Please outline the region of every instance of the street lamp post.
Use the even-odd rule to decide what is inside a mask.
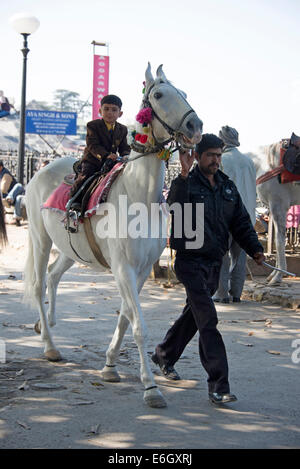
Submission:
[[[35,32],[39,26],[39,20],[35,17],[26,13],[15,14],[10,20],[10,23],[15,30],[23,36],[23,49],[21,49],[23,56],[22,88],[21,93],[20,122],[19,140],[18,163],[18,170],[17,174],[18,182],[23,185],[24,179],[25,133],[25,120],[26,98],[26,90],[27,68],[27,56],[29,51],[27,39],[29,35]]]

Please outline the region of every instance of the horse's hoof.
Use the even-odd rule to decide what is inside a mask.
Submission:
[[[44,354],[48,361],[57,362],[62,360],[62,357],[59,351],[54,349],[48,351]]]
[[[278,286],[282,285],[282,277],[276,275],[274,276],[269,280],[268,285],[274,286]]]
[[[149,407],[156,408],[163,408],[167,407],[167,403],[164,398],[160,392],[153,395],[154,394],[150,394],[146,391],[144,395],[144,401]]]
[[[117,371],[113,368],[108,367],[104,367],[100,374],[103,380],[109,382],[120,382],[121,380],[121,379]]]
[[[37,334],[41,334],[41,324],[39,319],[35,324],[34,327],[34,329]]]

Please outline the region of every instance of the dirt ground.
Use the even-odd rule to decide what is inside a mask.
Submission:
[[[155,379],[168,403],[168,408],[154,409],[147,407],[143,401],[143,388],[140,381],[138,352],[129,329],[125,337],[118,362],[118,367],[122,380],[119,384],[102,382],[99,372],[105,363],[105,353],[116,324],[120,300],[111,273],[99,274],[77,264],[64,275],[59,287],[57,306],[58,320],[53,332],[55,342],[63,357],[63,362],[51,363],[43,359],[43,349],[40,337],[32,330],[38,314],[22,303],[22,274],[26,253],[27,225],[8,227],[9,246],[0,252],[0,345],[5,351],[5,362],[0,363],[0,449],[26,448],[119,449],[184,449],[300,448],[300,414],[299,399],[300,377],[300,337],[299,312],[264,302],[245,301],[240,304],[218,305],[219,327],[227,348],[230,371],[231,390],[238,396],[238,402],[219,407],[209,403],[207,393],[206,375],[199,362],[197,336],[191,341],[176,367],[183,380],[176,382],[166,381],[153,364]],[[180,312],[185,302],[185,294],[181,285],[165,289],[162,284],[149,279],[140,296],[148,331],[148,349],[149,355]]]

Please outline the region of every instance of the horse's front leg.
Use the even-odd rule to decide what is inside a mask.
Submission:
[[[275,236],[276,254],[276,267],[285,270],[287,269],[286,259],[285,252],[285,245],[286,223],[286,217],[287,209],[276,210],[274,207],[272,212],[274,225]],[[272,285],[276,284],[281,283],[283,275],[282,273],[274,270],[270,277],[269,284]]]
[[[114,270],[113,269],[122,299],[127,307],[124,308],[124,314],[132,327],[133,336],[138,348],[141,363],[140,370],[141,380],[145,388],[144,397],[145,402],[151,407],[165,407],[166,403],[164,398],[155,383],[149,362],[146,345],[147,341],[147,335],[146,326],[143,318],[138,295],[146,279],[149,275],[151,270],[151,266],[147,269],[137,279],[135,272],[128,264],[124,266],[120,261]],[[117,324],[125,326],[125,320]],[[120,347],[120,340],[116,343]]]
[[[128,318],[129,314],[126,310],[126,304],[122,298],[122,301],[118,323],[113,336],[112,340],[106,353],[106,363],[105,367],[101,370],[101,375],[104,380],[110,382],[120,382],[120,377],[116,369],[116,360],[119,354],[120,349],[122,341],[129,324]]]

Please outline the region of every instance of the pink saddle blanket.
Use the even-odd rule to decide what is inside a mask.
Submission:
[[[110,188],[117,177],[122,171],[124,169],[125,163],[117,163],[107,175],[102,179],[100,183],[91,196],[88,203],[87,208],[84,214],[85,217],[90,217],[95,214],[100,203],[106,202]],[[51,194],[48,198],[46,202],[42,205],[42,209],[50,209],[56,211],[66,213],[66,205],[70,197],[69,197],[71,186],[63,181]]]

